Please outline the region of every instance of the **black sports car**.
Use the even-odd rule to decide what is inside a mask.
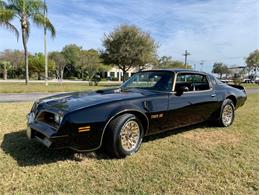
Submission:
[[[139,148],[142,142],[143,137],[149,135],[210,120],[215,122],[224,127],[231,125],[234,119],[234,113],[236,109],[244,104],[247,97],[243,86],[229,85],[221,82],[213,76],[206,73],[189,70],[174,70],[159,70],[145,71],[137,73],[124,83],[119,88],[113,89],[100,90],[90,93],[84,92],[68,93],[45,98],[35,102],[28,116],[28,125],[27,134],[30,139],[35,138],[46,146],[53,148],[61,148],[68,147],[78,151],[91,151],[99,149],[102,146],[112,155],[116,157],[123,157],[135,153]]]

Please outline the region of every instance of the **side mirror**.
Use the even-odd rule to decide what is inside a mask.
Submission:
[[[182,86],[177,89],[176,90],[176,95],[180,96],[181,95],[185,92],[189,91],[189,88],[186,86]]]

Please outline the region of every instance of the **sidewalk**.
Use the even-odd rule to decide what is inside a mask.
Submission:
[[[0,79],[0,83],[25,83],[25,80],[12,79],[4,80]],[[90,81],[74,80],[63,80],[62,83],[84,83],[88,84],[89,82]],[[108,83],[115,84],[120,84],[123,82],[119,81],[100,81],[99,84],[110,84]],[[29,83],[45,83],[45,80],[30,80]],[[48,83],[60,83],[60,81],[56,79],[52,79],[54,80],[48,80]]]
[[[58,94],[64,93],[65,92],[53,93],[39,93],[35,92],[37,93],[28,93],[24,94],[20,93],[0,93],[0,103],[17,102],[31,102],[36,100],[42,98]]]

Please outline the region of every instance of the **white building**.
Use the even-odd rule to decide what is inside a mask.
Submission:
[[[109,71],[105,73],[105,77],[110,78],[110,80],[115,80],[122,81],[123,75],[123,71],[116,66],[112,67]],[[127,75],[128,79],[130,77],[134,74],[139,71],[139,68],[132,68],[127,71]],[[147,66],[146,70],[152,69],[152,68],[151,64],[150,66]]]
[[[248,74],[247,67],[245,66],[233,66],[228,68],[232,77],[240,77],[240,74],[245,74],[243,75],[248,76]]]

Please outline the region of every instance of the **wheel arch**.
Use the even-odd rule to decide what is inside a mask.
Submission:
[[[115,114],[111,117],[109,119],[106,123],[103,130],[104,131],[103,133],[105,136],[107,128],[110,122],[114,119],[124,114],[132,114],[134,115],[139,119],[143,126],[144,130],[144,135],[148,132],[149,126],[149,120],[147,116],[142,112],[138,110],[132,109],[127,109],[120,111]],[[104,139],[104,135],[101,140],[101,146],[102,144]]]
[[[233,103],[235,108],[236,108],[237,102],[237,100],[235,96],[233,95],[229,95],[225,98],[228,99],[230,99]]]

